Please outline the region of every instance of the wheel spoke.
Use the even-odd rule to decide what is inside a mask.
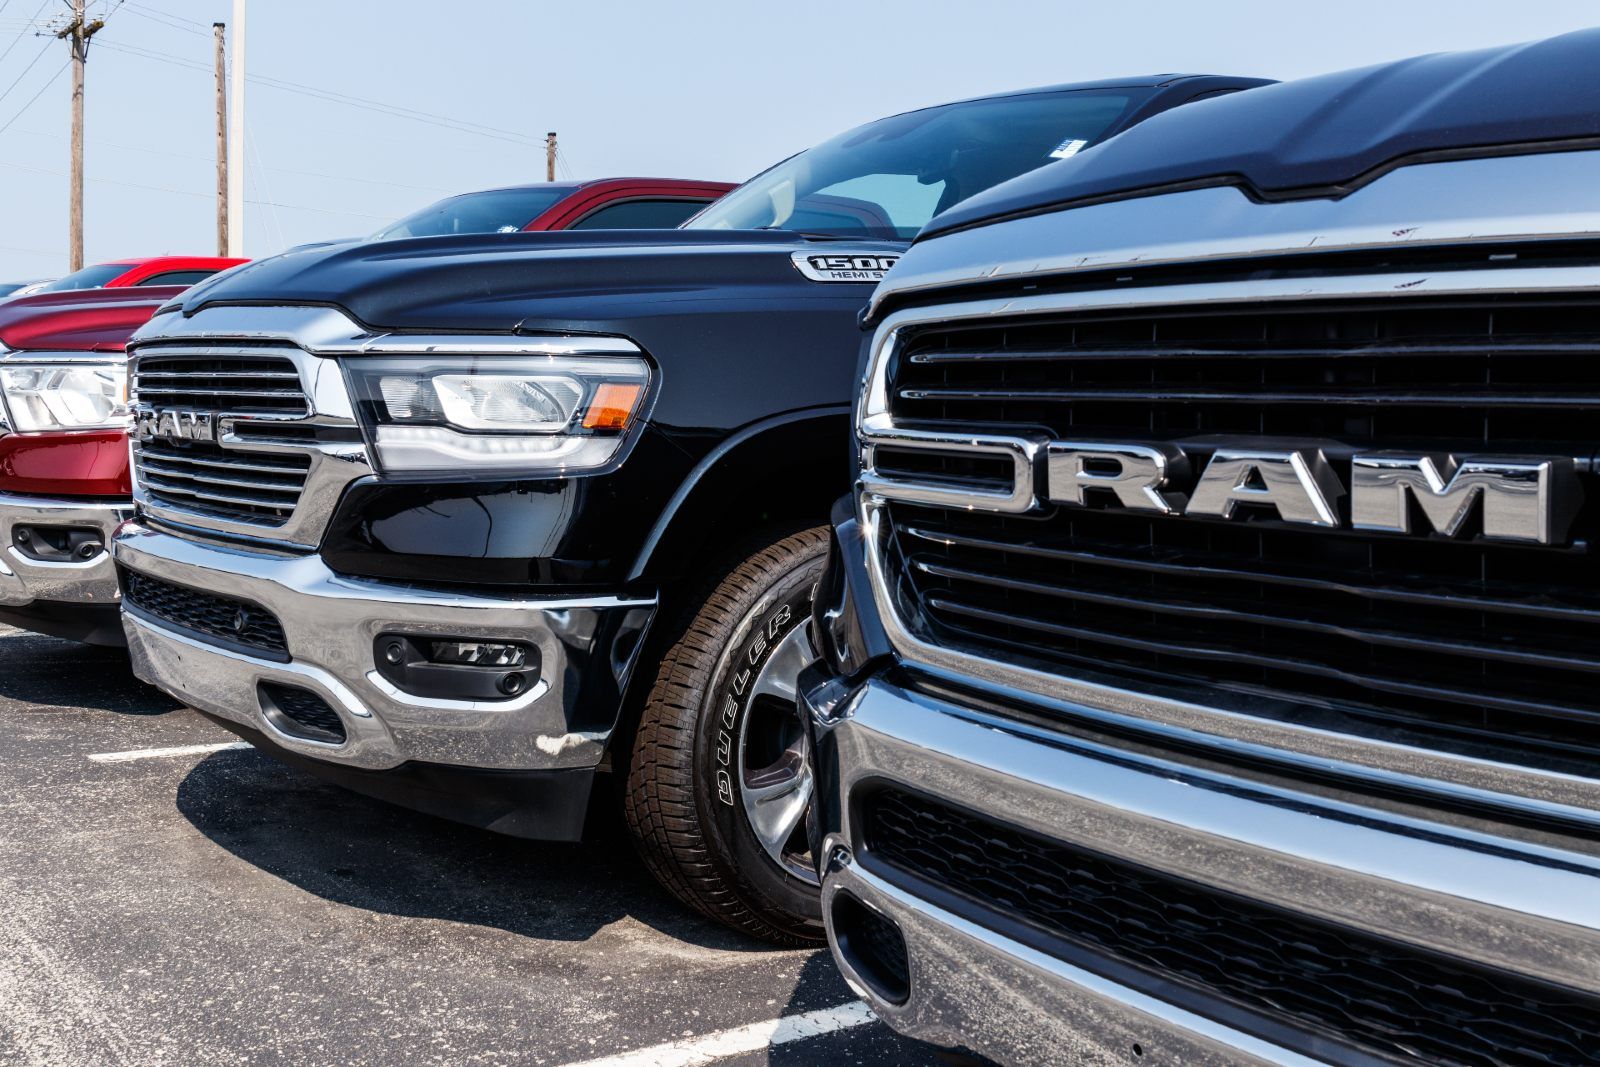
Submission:
[[[808,763],[801,762],[799,767],[778,780],[746,787],[744,791],[745,808],[753,830],[766,851],[779,863],[784,863],[786,846],[805,817],[812,798],[813,782]]]
[[[801,671],[817,658],[810,636],[810,624],[809,619],[784,637],[763,666],[752,688],[750,700],[766,696],[792,702],[797,697],[798,677]]]

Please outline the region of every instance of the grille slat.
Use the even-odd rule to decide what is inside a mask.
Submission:
[[[1111,586],[1081,578],[1066,586],[965,567],[954,567],[931,560],[912,558],[911,567],[932,577],[1069,601],[1201,621],[1277,627],[1328,637],[1405,649],[1430,650],[1502,660],[1506,662],[1592,672],[1600,671],[1600,658],[1585,654],[1584,647],[1522,647],[1509,641],[1499,644],[1473,639],[1472,635],[1429,629],[1410,632],[1361,624],[1357,615],[1331,616],[1324,612],[1311,611],[1293,615],[1267,610],[1251,610],[1250,605],[1220,596],[1203,601],[1185,600],[1165,592],[1147,597],[1128,592],[1126,582]],[[1549,645],[1565,644],[1552,637]]]
[[[1270,714],[1423,747],[1600,779],[1600,696],[1593,684],[1600,651],[1600,496],[1594,412],[1600,405],[1600,330],[1592,298],[1514,296],[1442,300],[1409,297],[1379,304],[1209,306],[939,324],[908,335],[885,381],[893,422],[918,429],[1180,446],[1197,473],[1223,442],[1315,442],[1347,486],[1352,454],[1383,450],[1572,460],[1584,495],[1566,543],[1545,548],[1485,540],[1473,524],[1456,537],[1384,534],[1350,528],[1348,495],[1337,498],[1343,526],[1323,529],[1285,523],[1270,509],[1244,509],[1231,520],[1125,511],[1109,495],[1016,516],[889,501],[886,564],[910,621],[924,639],[1055,671],[1200,693],[1236,693]],[[899,478],[1009,485],[1009,476],[958,453],[913,453],[882,444],[874,460]]]
[[[1110,346],[1085,344],[1073,349],[1030,349],[1021,347],[984,350],[964,349],[911,352],[906,357],[910,364],[954,364],[988,361],[1000,362],[1118,360],[1247,359],[1251,360],[1344,359],[1384,357],[1417,357],[1456,358],[1468,354],[1591,356],[1594,349],[1585,343],[1542,342],[1504,338],[1491,345],[1476,345],[1466,338],[1446,343],[1376,344],[1353,343],[1319,346],[1274,345],[1270,347],[1226,346]]]
[[[1283,643],[1280,655],[1265,655],[1215,641],[1194,640],[1190,632],[1177,627],[1148,627],[1142,636],[1130,636],[1087,624],[1076,626],[1042,620],[1035,616],[988,608],[935,595],[927,600],[934,610],[960,615],[972,620],[1005,625],[1028,631],[1173,658],[1202,661],[1206,666],[1233,663],[1338,680],[1381,692],[1515,711],[1535,711],[1554,718],[1600,724],[1600,708],[1577,704],[1580,694],[1572,691],[1573,704],[1554,703],[1515,695],[1498,695],[1472,689],[1453,688],[1446,680],[1420,676],[1407,680],[1343,669],[1313,658],[1315,645]]]
[[[146,476],[144,483],[153,494],[183,496],[208,504],[234,505],[241,508],[264,509],[287,512],[292,512],[294,501],[260,495],[249,495],[236,492],[220,492],[208,485],[204,489],[181,486],[158,478]]]
[[[255,371],[234,371],[204,370],[206,379],[225,380],[245,379],[256,380],[274,380],[298,384],[298,374],[294,371],[259,370]],[[138,374],[138,379],[144,383],[154,379],[170,380],[182,383],[190,380],[190,372],[180,370],[164,371],[143,368]]]
[[[281,527],[290,520],[305,489],[311,466],[310,455],[246,451],[203,441],[178,443],[155,439],[136,442],[134,460],[140,487],[154,504],[180,511],[267,527]],[[211,415],[215,417],[266,415],[274,420],[299,418],[311,412],[295,363],[287,357],[246,348],[233,355],[208,352],[190,355],[161,352],[136,357],[133,382],[140,409],[160,411],[168,408]],[[255,426],[243,419],[234,428],[240,438],[253,441]]]
[[[1435,407],[1600,408],[1600,395],[1496,392],[1467,388],[1452,392],[1430,393],[1380,389],[1358,390],[1322,390],[1311,387],[1296,391],[1263,389],[1246,391],[1219,389],[1165,390],[1161,396],[1162,403],[1206,403],[1240,405],[1337,405]],[[899,390],[898,398],[910,401],[970,401],[989,402],[1022,401],[1032,403],[1066,404],[1087,402],[1149,404],[1152,396],[1148,390],[1124,390],[1086,386],[1070,390],[970,388],[911,388]]]
[[[153,475],[165,479],[172,479],[210,486],[224,486],[238,489],[267,491],[288,494],[291,504],[297,499],[303,487],[297,478],[288,483],[259,476],[226,476],[218,474],[199,474],[147,458],[144,465],[147,476]],[[215,465],[224,469],[228,469],[222,465]]]
[[[1549,985],[1231,895],[992,821],[982,816],[900,791],[883,791],[864,802],[868,855],[973,902],[1148,973],[1154,983],[1174,982],[1334,1040],[1401,1061],[1453,1065],[1589,1064],[1600,1043],[1600,1001],[1591,994]]]
[[[1231,584],[1256,582],[1431,607],[1456,608],[1531,615],[1575,622],[1600,622],[1600,603],[1586,604],[1557,601],[1552,590],[1481,582],[1482,592],[1460,589],[1444,591],[1422,579],[1391,573],[1373,573],[1374,582],[1362,584],[1335,577],[1333,570],[1304,566],[1292,571],[1283,568],[1251,569],[1242,562],[1237,566],[1215,565],[1228,558],[1216,553],[1205,555],[1144,546],[1092,545],[1083,549],[1066,549],[973,536],[909,525],[903,534],[942,545],[1049,560],[1067,565],[1075,564],[1215,581],[1221,587]],[[1561,590],[1564,595],[1582,590]]]
[[[219,388],[214,387],[202,389],[186,388],[173,386],[153,387],[141,383],[140,392],[141,397],[159,396],[163,398],[175,398],[186,399],[201,398],[209,400],[216,398],[239,398],[285,400],[294,400],[285,396],[281,391]]]

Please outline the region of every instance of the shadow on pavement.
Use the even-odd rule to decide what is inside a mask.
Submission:
[[[9,700],[24,704],[95,709],[128,715],[162,715],[181,709],[181,703],[134,678],[126,650],[82,645],[60,639],[13,631],[0,632],[0,701]]]
[[[768,948],[688,912],[654,883],[635,857],[617,820],[594,819],[589,841],[581,845],[551,844],[506,837],[413,812],[340,789],[249,749],[216,754],[200,762],[179,785],[176,808],[204,835],[240,859],[331,902],[383,913],[481,925],[543,940],[581,941],[626,915],[676,939],[705,948],[759,952]]]

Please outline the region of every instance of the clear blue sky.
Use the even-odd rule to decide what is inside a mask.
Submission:
[[[443,194],[543,178],[543,132],[560,131],[564,178],[640,174],[741,180],[777,159],[860,122],[904,109],[991,91],[1119,75],[1180,70],[1290,78],[1430,51],[1470,48],[1551,35],[1600,21],[1592,1],[1352,0],[1333,5],[1239,0],[1068,3],[1001,0],[825,0],[782,4],[749,0],[682,0],[678,3],[516,0],[249,0],[248,71],[280,83],[249,86],[246,253],[258,257],[304,241],[362,234]],[[93,0],[92,12],[110,11],[88,66],[86,252],[88,262],[138,254],[214,251],[212,21],[230,17],[227,0]],[[0,0],[0,74],[0,171],[0,281],[60,274],[66,269],[69,83],[65,43],[31,36],[30,19],[57,16],[65,0]],[[283,88],[281,82],[443,118],[403,117]],[[452,120],[489,128],[474,134]]]

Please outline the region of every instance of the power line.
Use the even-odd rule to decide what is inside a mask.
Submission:
[[[263,75],[246,75],[249,82],[314,98],[439,127],[531,147],[538,147],[538,142],[513,132],[431,113],[351,96],[346,94]],[[123,43],[102,42],[105,48],[206,73],[211,72],[209,67],[183,57]]]
[[[70,64],[70,59],[62,64],[57,70],[15,114],[6,122],[4,126],[0,126],[0,133],[4,133],[19,118],[28,111],[31,107],[60,77]]]
[[[70,59],[62,64],[57,70],[13,116],[6,122],[4,126],[0,126],[0,133],[4,133],[18,119],[29,110],[34,103],[57,81],[70,63]]]
[[[50,43],[46,42],[44,46],[31,62],[27,65],[15,80],[4,91],[0,91],[0,102],[8,96],[50,49]]]
[[[27,28],[37,22],[44,9],[49,4],[50,0],[43,0],[39,7],[28,21],[28,25],[18,32],[4,52],[0,52],[0,60],[4,60],[26,34]]]
[[[209,25],[204,22],[192,19],[161,9],[151,7],[137,0],[124,0],[130,9],[137,9],[158,15],[165,18],[184,23],[197,27],[205,28]]]
[[[135,4],[127,6],[128,12],[138,17],[168,28],[204,37],[211,37],[211,32],[196,28],[194,24],[186,25],[178,21],[168,21],[176,17],[160,12],[155,12]]]
[[[270,187],[260,163],[260,154],[253,137],[246,136],[244,146],[248,151],[256,172],[256,182],[266,197],[269,208],[269,216],[278,236],[278,248],[284,248],[287,243],[282,230],[281,221],[277,213],[276,205],[271,203],[272,195]]]
[[[346,217],[355,217],[387,221],[391,221],[391,216],[337,210],[308,205],[286,203],[264,200],[250,200],[249,203],[267,207],[304,211]],[[153,191],[204,199],[209,199],[215,196],[213,192],[202,192],[130,182],[114,179],[87,177],[87,181],[103,184],[136,189],[144,191]],[[62,177],[64,172],[4,160],[0,160],[0,167],[7,167],[47,176]]]
[[[275,173],[349,182],[408,190],[432,194],[448,194],[458,191],[441,187],[423,186],[354,176],[305,171],[297,169],[263,165],[262,169]],[[164,158],[210,163],[214,162],[213,156],[172,152],[143,145],[128,145],[92,138],[86,142],[97,147],[148,154]],[[61,141],[66,139],[64,135],[35,130],[23,129],[18,134]]]

